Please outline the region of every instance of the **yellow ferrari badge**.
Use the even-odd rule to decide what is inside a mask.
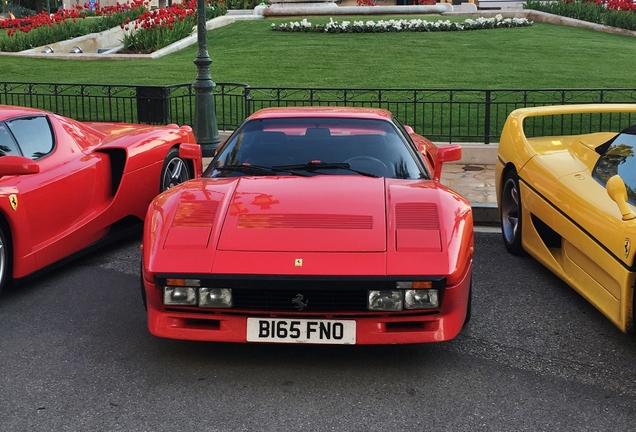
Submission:
[[[624,253],[626,258],[628,257],[630,252],[631,246],[631,242],[629,238],[626,238],[624,242]]]
[[[303,259],[297,259],[299,258],[295,259],[295,266],[302,266],[303,264]]]
[[[9,197],[10,204],[13,210],[16,211],[18,206],[18,199],[16,194],[11,194]]]

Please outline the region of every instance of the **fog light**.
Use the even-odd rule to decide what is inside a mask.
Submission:
[[[402,291],[394,290],[386,290],[378,291],[374,290],[368,292],[368,310],[389,311],[401,311],[403,308],[403,295]]]
[[[439,308],[439,297],[437,289],[423,289],[421,290],[407,290],[404,292],[405,300],[405,309],[424,309]]]
[[[165,305],[197,305],[197,298],[195,288],[189,287],[178,287],[166,286],[164,288],[163,301]]]
[[[232,294],[232,290],[225,288],[199,288],[199,307],[220,308],[229,308],[233,306]]]

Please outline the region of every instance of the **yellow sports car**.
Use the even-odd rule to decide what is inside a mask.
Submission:
[[[634,286],[636,270],[631,242],[636,239],[636,104],[589,104],[583,105],[551,106],[517,109],[509,115],[502,132],[496,165],[496,189],[504,243],[510,253],[517,255],[527,252],[582,295],[625,333],[634,331]]]

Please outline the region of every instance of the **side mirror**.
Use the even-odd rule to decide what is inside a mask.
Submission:
[[[632,213],[627,204],[627,192],[625,184],[621,177],[618,175],[614,175],[608,179],[606,186],[607,193],[610,197],[618,206],[622,216],[622,221],[631,220],[636,218],[636,216]]]
[[[36,162],[29,158],[21,156],[4,156],[0,158],[0,176],[25,175],[32,174],[36,174],[40,172],[39,166]]]
[[[446,146],[439,146],[437,149],[437,153],[435,162],[434,173],[433,177],[435,181],[440,181],[441,178],[442,166],[444,162],[456,161],[461,159],[462,153],[462,147],[459,145],[448,145]]]
[[[202,173],[202,150],[200,144],[184,143],[179,146],[179,154],[180,158],[188,160],[192,160],[194,166],[195,172],[195,178],[201,177]]]

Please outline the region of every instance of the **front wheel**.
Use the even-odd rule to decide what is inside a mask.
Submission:
[[[1,293],[3,288],[11,283],[12,276],[11,241],[8,229],[5,223],[0,223],[0,291]]]
[[[164,161],[161,173],[160,186],[160,193],[175,186],[192,178],[191,172],[187,162],[180,158],[178,148],[173,148],[168,153]]]
[[[505,246],[509,253],[520,256],[523,252],[522,239],[522,205],[518,177],[514,171],[509,171],[504,177],[501,195],[501,210],[500,215],[503,238]]]

